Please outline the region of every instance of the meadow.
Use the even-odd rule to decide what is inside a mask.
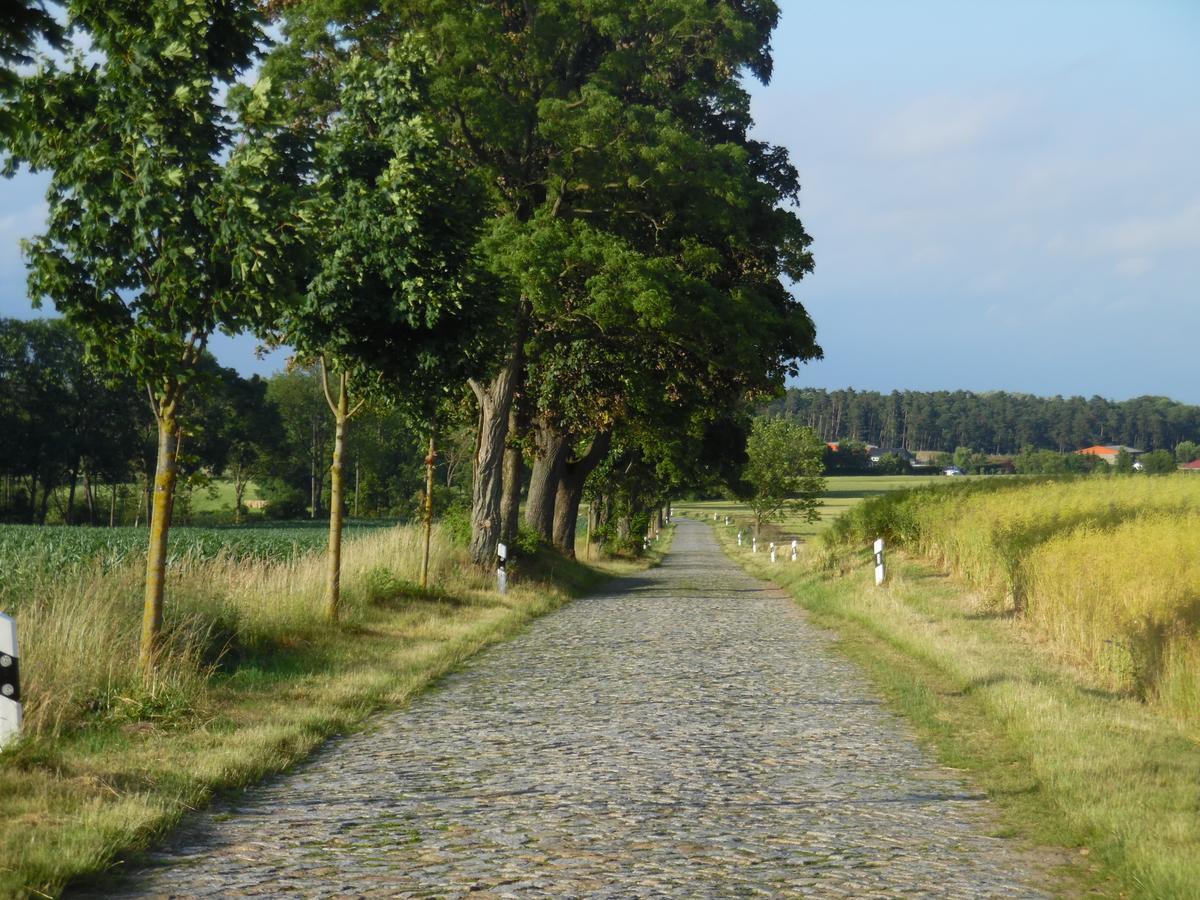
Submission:
[[[764,540],[787,541],[794,539],[808,541],[824,531],[853,507],[867,498],[939,482],[945,483],[948,479],[938,476],[835,476],[826,478],[826,489],[823,495],[819,522],[810,523],[786,513],[774,521],[764,524],[762,531]],[[673,510],[711,521],[715,513],[718,522],[723,522],[725,516],[729,516],[745,530],[751,521],[746,505],[732,500],[701,501],[679,501],[673,504]]]

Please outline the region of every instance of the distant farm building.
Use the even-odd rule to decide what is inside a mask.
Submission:
[[[261,499],[252,499],[244,502],[244,504],[248,509],[255,510],[265,510],[269,505],[269,501]]]
[[[1179,468],[1181,471],[1200,472],[1200,459],[1195,461],[1180,465]]]
[[[1120,452],[1124,450],[1128,455],[1135,458],[1141,455],[1146,451],[1126,446],[1113,444],[1097,445],[1075,451],[1077,455],[1089,455],[1099,457],[1109,464],[1114,465]]]
[[[916,462],[916,458],[909,450],[902,448],[884,448],[872,446],[868,448],[868,454],[869,458],[872,463],[877,463],[885,456],[895,456],[907,463],[912,464]]]

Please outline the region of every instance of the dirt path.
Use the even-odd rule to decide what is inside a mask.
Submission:
[[[515,640],[494,648],[401,711],[380,717],[367,732],[332,743],[304,767],[198,817],[124,886],[130,896],[406,896],[691,897],[760,895],[997,897],[1037,896],[1041,876],[1004,840],[988,836],[995,823],[985,801],[917,747],[908,727],[882,708],[858,671],[829,648],[829,636],[810,626],[792,602],[753,579],[721,554],[708,527],[684,520],[665,564],[542,619]]]

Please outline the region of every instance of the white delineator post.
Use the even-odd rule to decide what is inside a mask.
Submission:
[[[769,546],[770,554],[770,559],[771,563],[776,563],[776,546],[774,542],[770,542]]]
[[[506,594],[507,584],[506,564],[507,556],[507,546],[503,543],[497,544],[497,588],[499,593]]]
[[[875,569],[875,584],[878,586],[884,583],[886,573],[885,570],[884,545],[883,539],[877,539],[874,543]]]
[[[0,749],[19,736],[22,725],[22,706],[19,673],[19,659],[15,621],[10,616],[0,613]]]
[[[790,558],[793,562],[797,561],[798,555],[798,542],[795,538],[791,542],[791,553]]]
[[[752,553],[757,553],[757,538],[753,536],[752,541]]]
[[[740,548],[743,544],[743,533],[740,529],[737,535],[737,544]]]

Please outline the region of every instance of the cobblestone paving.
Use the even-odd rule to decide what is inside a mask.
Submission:
[[[986,802],[916,747],[909,729],[879,705],[860,673],[829,649],[829,636],[811,627],[791,601],[745,574],[721,554],[708,527],[684,520],[665,564],[544,618],[515,640],[492,649],[404,710],[381,717],[368,732],[334,742],[298,771],[220,805],[191,824],[123,886],[131,896],[545,896],[554,897],[879,896],[995,897],[1038,896],[1039,868],[998,837]]]

